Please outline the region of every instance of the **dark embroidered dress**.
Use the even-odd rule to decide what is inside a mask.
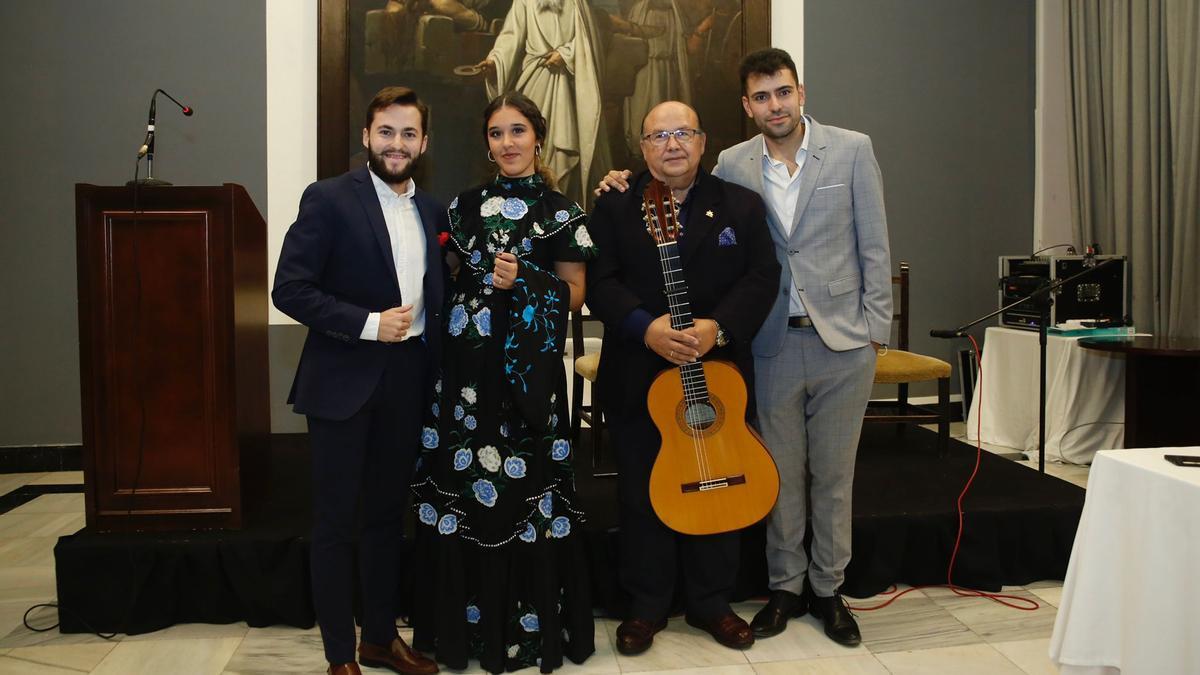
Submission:
[[[595,254],[582,209],[535,176],[519,179],[500,178],[459,195],[450,206],[451,237],[447,245],[464,261],[447,300],[445,353],[434,402],[422,437],[423,449],[413,486],[413,506],[418,516],[414,602],[410,618],[414,628],[414,645],[452,668],[466,668],[468,656],[478,658],[482,667],[492,673],[538,665],[544,673],[561,666],[564,656],[580,663],[594,651],[593,626],[582,526],[583,515],[575,503],[565,379],[562,357],[569,311],[569,287],[553,273],[555,261],[583,262]],[[512,290],[496,290],[491,284],[495,253],[509,250],[520,258],[518,277]]]

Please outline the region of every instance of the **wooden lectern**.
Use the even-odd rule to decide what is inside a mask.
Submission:
[[[140,187],[134,212],[134,188],[76,184],[78,293],[86,523],[97,531],[240,528],[244,493],[261,487],[269,437],[266,241],[266,225],[243,187],[233,184],[209,187]]]

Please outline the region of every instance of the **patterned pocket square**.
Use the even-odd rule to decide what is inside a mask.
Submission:
[[[735,246],[737,243],[735,232],[732,228],[727,226],[719,234],[718,241],[719,247]]]

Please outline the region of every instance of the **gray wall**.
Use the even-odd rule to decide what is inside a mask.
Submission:
[[[805,57],[806,111],[819,121],[869,133],[883,174],[894,269],[903,259],[912,263],[911,320],[912,350],[950,360],[965,341],[934,340],[927,335],[931,327],[955,327],[996,308],[997,256],[1031,252],[1034,185],[1035,4],[1033,0],[921,0],[805,0]],[[932,386],[916,393],[934,393]],[[972,332],[982,337],[983,326]]]
[[[266,213],[266,72],[264,3],[241,0],[107,0],[98,3],[75,0],[6,0],[0,4],[0,226],[0,312],[5,330],[0,331],[0,446],[79,443],[81,439],[77,332],[74,197],[74,183],[122,184],[132,177],[135,153],[143,138],[149,95],[159,86],[197,110],[194,117],[185,119],[169,101],[159,99],[156,175],[179,185],[206,185],[233,182],[245,185],[261,212]]]

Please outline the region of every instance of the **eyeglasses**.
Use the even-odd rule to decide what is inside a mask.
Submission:
[[[681,144],[689,144],[696,136],[704,133],[701,129],[681,128],[680,129],[659,131],[653,132],[642,136],[642,140],[650,143],[655,146],[665,146],[672,136]]]

